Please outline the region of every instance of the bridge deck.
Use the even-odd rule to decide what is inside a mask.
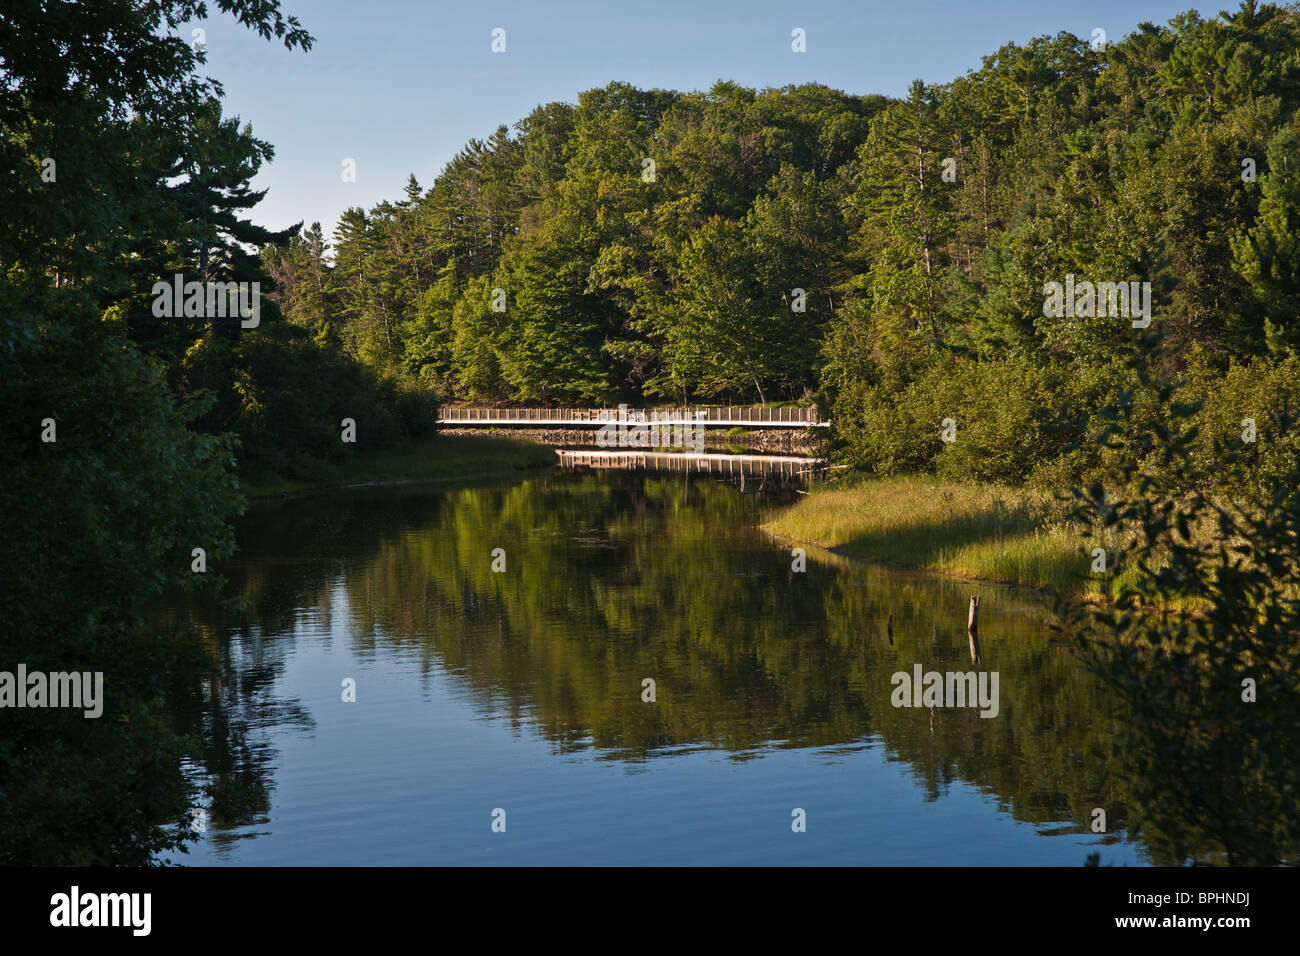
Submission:
[[[726,427],[797,428],[828,427],[831,422],[819,420],[817,410],[812,408],[766,408],[742,406],[686,407],[647,409],[607,408],[603,409],[535,408],[478,408],[449,406],[439,410],[438,424],[474,427],[505,426],[545,426],[595,429],[607,424],[641,424],[633,416],[644,415],[647,425],[656,414],[660,423],[690,422],[703,427]]]

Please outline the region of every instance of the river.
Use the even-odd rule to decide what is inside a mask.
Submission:
[[[198,631],[214,662],[204,697],[181,722],[205,740],[211,797],[198,842],[179,862],[199,864],[584,864],[1081,865],[1096,851],[1104,864],[1148,864],[1141,842],[1089,829],[1093,810],[1123,803],[1127,784],[1111,756],[1106,697],[1051,629],[1047,601],[1029,592],[893,571],[811,550],[800,572],[789,548],[757,528],[765,511],[790,501],[788,489],[757,490],[698,475],[606,471],[545,473],[511,484],[385,486],[339,491],[253,505],[239,526],[240,554],[219,568],[246,608],[232,611],[189,595],[171,597],[154,618],[154,627]],[[912,674],[922,672],[998,674],[997,714],[967,706],[899,706],[894,674]],[[982,595],[980,646],[972,649],[965,627],[969,595]]]

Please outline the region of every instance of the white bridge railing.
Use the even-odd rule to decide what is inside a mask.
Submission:
[[[634,416],[644,415],[644,421],[656,417],[660,420],[688,421],[708,427],[749,426],[756,427],[827,427],[831,423],[819,419],[817,409],[797,407],[771,408],[748,406],[712,406],[660,407],[651,409],[605,408],[483,408],[463,406],[448,406],[440,409],[438,419],[439,424],[472,426],[511,425],[595,427],[611,422],[633,420]]]

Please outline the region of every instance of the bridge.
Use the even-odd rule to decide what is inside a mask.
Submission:
[[[595,429],[612,422],[690,422],[703,427],[795,428],[829,427],[830,422],[821,420],[815,408],[790,407],[772,408],[749,406],[689,406],[647,409],[611,408],[547,408],[543,407],[491,408],[449,406],[439,409],[438,424],[462,427],[554,427]]]

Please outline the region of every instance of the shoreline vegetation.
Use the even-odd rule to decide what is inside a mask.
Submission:
[[[813,489],[807,496],[770,514],[759,528],[788,545],[814,547],[845,558],[965,580],[973,584],[1010,586],[1043,591],[1070,604],[1116,609],[1116,594],[1144,582],[1137,565],[1116,567],[1122,552],[1138,557],[1143,544],[1116,528],[1104,532],[1084,526],[1073,516],[1071,502],[1041,489],[949,480],[928,476],[869,477],[858,474]],[[1133,609],[1201,617],[1211,608],[1213,595],[1202,591],[1177,595],[1145,595]],[[1187,535],[1171,538],[1181,546],[1211,553],[1221,544],[1235,554],[1246,541],[1238,535],[1222,536],[1213,520],[1191,520]],[[1169,571],[1172,556],[1167,543],[1149,551],[1151,572],[1161,576]],[[1095,548],[1105,549],[1108,571],[1094,572]],[[1224,500],[1219,504],[1243,520],[1242,504]],[[1248,571],[1253,564],[1247,559],[1240,568]]]
[[[519,438],[456,435],[414,440],[396,446],[357,455],[341,462],[321,463],[311,474],[288,476],[273,472],[255,476],[243,482],[242,489],[250,501],[271,499],[321,491],[374,484],[481,479],[512,476],[524,472],[538,470],[555,464],[555,454],[551,446]]]
[[[1066,518],[1064,505],[1043,491],[915,476],[872,479],[858,478],[819,488],[762,522],[763,531],[791,543],[811,545],[842,556],[963,578],[974,582],[1006,584],[1051,591],[1061,596],[1093,602],[1106,601],[1105,579],[1091,573],[1090,550],[1099,544]]]

